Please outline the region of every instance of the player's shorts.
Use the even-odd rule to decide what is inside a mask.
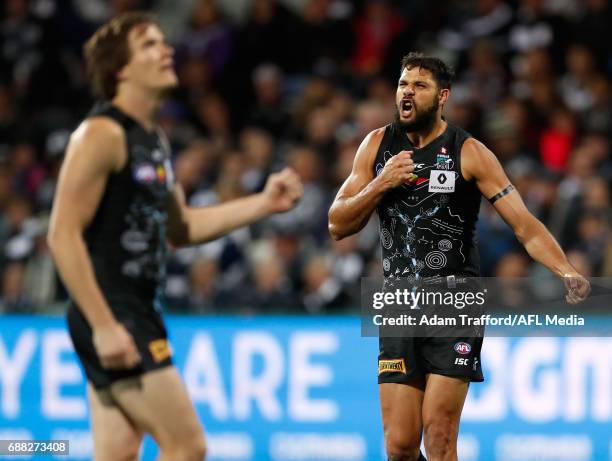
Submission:
[[[378,383],[405,383],[424,378],[427,373],[466,378],[473,382],[480,382],[484,381],[481,365],[480,354],[484,337],[379,337]]]
[[[87,378],[96,389],[106,388],[116,381],[141,375],[150,371],[172,365],[172,357],[165,326],[160,314],[155,310],[151,308],[144,315],[142,304],[130,310],[129,301],[122,299],[122,309],[121,313],[114,312],[117,319],[126,328],[133,338],[142,360],[137,366],[131,369],[121,370],[107,369],[102,366],[93,344],[92,330],[89,324],[77,306],[73,304],[69,307],[67,318],[69,331],[75,350],[81,362]]]

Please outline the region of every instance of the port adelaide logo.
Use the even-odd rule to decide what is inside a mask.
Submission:
[[[440,170],[450,170],[454,167],[454,162],[451,158],[450,154],[448,154],[446,147],[442,147],[436,157],[436,162],[435,167]]]
[[[451,193],[455,191],[455,172],[452,170],[454,163],[450,155],[445,147],[442,147],[436,158],[435,169],[430,170],[429,185],[428,192]]]

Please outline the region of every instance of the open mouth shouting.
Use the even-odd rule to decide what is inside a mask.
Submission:
[[[412,101],[407,99],[405,99],[401,101],[400,108],[400,114],[402,118],[407,118],[411,116],[413,112],[414,105]]]

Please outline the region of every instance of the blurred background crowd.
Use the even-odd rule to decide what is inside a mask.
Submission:
[[[532,212],[546,224],[585,276],[612,276],[611,192],[612,54],[608,34],[612,21],[612,9],[607,0],[401,0],[109,0],[3,0],[0,23],[0,312],[48,312],[66,299],[46,246],[45,234],[57,177],[69,135],[93,105],[81,59],[81,46],[96,27],[118,13],[132,9],[149,9],[157,14],[175,48],[175,63],[181,84],[161,111],[159,122],[171,140],[175,173],[192,205],[211,205],[261,190],[267,175],[288,164],[294,168],[305,182],[305,196],[297,208],[208,244],[174,251],[169,261],[166,291],[169,311],[183,313],[331,313],[359,309],[360,277],[381,275],[378,225],[375,216],[360,234],[335,243],[327,234],[327,211],[340,184],[349,175],[356,150],[366,133],[393,120],[395,88],[402,55],[415,50],[436,54],[454,66],[457,74],[445,116],[484,142],[498,157]],[[484,276],[533,276],[545,271],[528,259],[512,232],[484,200],[477,228]]]

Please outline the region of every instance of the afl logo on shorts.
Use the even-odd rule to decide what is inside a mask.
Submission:
[[[454,349],[458,354],[465,355],[470,353],[471,351],[471,347],[468,343],[464,342],[459,342],[454,345]]]

